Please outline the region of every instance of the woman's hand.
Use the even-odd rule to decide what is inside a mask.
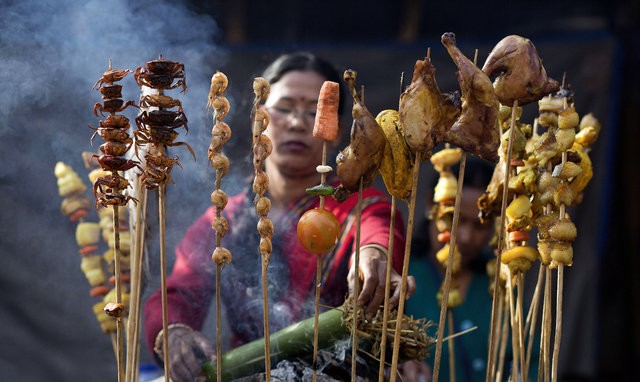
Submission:
[[[359,277],[362,282],[361,287],[361,291],[358,297],[358,305],[365,307],[365,315],[367,319],[372,319],[384,302],[387,260],[386,255],[383,251],[375,246],[365,246],[361,248],[359,259]],[[400,294],[401,276],[392,268],[390,283],[391,281],[391,292],[389,302],[389,309],[392,310],[399,305]],[[412,275],[407,278],[407,299],[412,295],[416,288],[415,280]],[[352,266],[348,276],[350,295],[353,295],[355,270]]]
[[[199,381],[205,381],[206,379],[203,373],[203,363],[208,360],[215,363],[215,351],[211,343],[202,333],[193,330],[185,326],[170,327],[168,339],[169,343],[169,368],[172,381],[176,382]],[[157,350],[158,356],[163,360],[162,350],[162,346],[159,346]]]

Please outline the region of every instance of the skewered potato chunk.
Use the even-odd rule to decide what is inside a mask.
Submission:
[[[436,254],[436,258],[444,268],[447,266],[450,249],[449,244],[445,244]],[[462,256],[456,245],[453,252],[453,262],[452,273],[456,273],[460,270],[461,264],[461,258]]]
[[[75,171],[69,166],[62,162],[57,162],[54,168],[54,173],[57,178],[58,191],[60,196],[66,196],[73,193],[85,191],[87,187],[82,181]]]
[[[95,244],[99,242],[100,238],[101,228],[98,223],[82,222],[78,224],[76,230],[76,241],[79,246],[82,247]]]
[[[439,179],[434,191],[434,202],[439,203],[445,200],[455,199],[457,191],[457,180],[451,172],[445,171],[440,174]]]
[[[524,272],[530,268],[532,262],[533,262],[539,258],[539,253],[535,248],[528,246],[516,246],[509,249],[502,254],[501,259],[502,263],[507,264],[512,273],[519,272]]]
[[[524,216],[529,216],[531,213],[531,203],[529,199],[526,195],[520,195],[510,203],[505,212],[507,217],[512,220],[516,220]]]

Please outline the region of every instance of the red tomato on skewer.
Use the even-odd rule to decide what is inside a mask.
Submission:
[[[324,209],[314,208],[304,213],[299,220],[297,227],[297,235],[302,245],[310,252],[316,254],[322,254],[327,252],[334,247],[337,243],[340,230],[340,225],[336,217],[330,212]]]

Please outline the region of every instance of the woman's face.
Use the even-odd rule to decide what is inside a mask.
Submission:
[[[273,151],[266,161],[267,166],[276,166],[283,175],[289,177],[302,177],[315,174],[315,167],[321,163],[323,141],[312,136],[318,96],[325,78],[316,72],[310,71],[291,71],[282,76],[279,81],[271,85],[270,94],[265,103],[265,107],[271,116],[271,121],[265,132],[272,140]]]

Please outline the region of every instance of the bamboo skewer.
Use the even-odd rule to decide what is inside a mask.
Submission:
[[[558,364],[562,331],[562,313],[563,293],[564,263],[559,263],[557,267],[556,304],[555,331],[551,371],[552,375],[552,382],[556,382],[558,373]],[[566,209],[564,204],[561,204],[559,208],[559,219],[565,219]],[[567,153],[565,150],[562,154],[562,162],[563,166],[567,161]],[[566,97],[565,99],[565,108],[566,106]]]
[[[522,374],[521,378],[523,382],[527,382],[528,378],[525,372],[525,358],[526,358],[524,342],[523,317],[524,279],[524,274],[520,271],[517,276],[517,286],[518,290],[517,297],[517,302],[516,307],[517,311],[516,318],[517,316],[518,344],[518,350],[521,374]]]
[[[393,265],[393,252],[396,209],[396,197],[392,195],[391,198],[391,207],[389,231],[389,237],[387,253],[387,258],[385,282],[385,298],[383,308],[383,321],[380,348],[380,360],[378,382],[384,382],[384,374],[386,354],[387,336],[387,326],[389,322],[389,314],[390,282]]]
[[[118,205],[112,205],[113,213],[114,243],[114,269],[115,277],[116,305],[122,305],[122,289],[120,260],[120,247],[119,224],[119,214]],[[123,317],[119,316],[116,319],[117,351],[118,381],[124,381],[125,372],[124,353],[124,334],[123,332],[124,328],[122,318]]]
[[[497,303],[497,309],[496,325],[501,325],[503,319],[502,315],[504,310],[504,293],[498,293],[498,297],[499,301]],[[500,338],[501,330],[493,330],[493,334],[495,338],[493,339],[494,343],[500,343]],[[499,348],[498,346],[494,346],[492,350],[493,350],[494,354],[492,354],[493,359],[497,359]],[[495,369],[488,372],[491,379],[488,379],[490,382],[495,375]]]
[[[449,303],[449,296],[453,271],[454,256],[456,241],[456,234],[459,216],[466,160],[466,152],[463,151],[460,163],[460,167],[458,177],[458,185],[455,201],[454,211],[451,232],[451,236],[449,242],[449,251],[442,293],[441,309],[436,344],[436,353],[434,362],[433,381],[437,382],[439,374],[439,365],[442,348],[442,340],[444,329],[445,314],[449,311],[450,323],[449,331],[453,331],[453,317]],[[455,357],[453,341],[449,342],[450,355],[450,380],[455,382]],[[479,50],[475,49],[473,63],[476,64]],[[449,143],[447,143],[445,148],[449,149]]]
[[[139,362],[139,354],[140,348],[139,343],[140,313],[142,281],[142,268],[144,253],[143,249],[146,225],[146,221],[143,211],[146,211],[148,193],[141,183],[139,183],[137,195],[140,201],[136,206],[136,210],[135,231],[132,260],[133,264],[131,275],[131,297],[127,336],[127,354],[126,381],[136,382]]]
[[[354,317],[353,319],[352,342],[352,357],[351,380],[355,382],[357,378],[357,358],[358,336],[357,323],[358,325],[358,310],[357,297],[359,293],[359,271],[360,249],[361,225],[362,203],[363,182],[364,180],[361,176],[359,184],[358,198],[356,216],[356,227],[355,250],[353,266],[354,272],[353,312]],[[397,327],[396,330],[400,330]]]
[[[450,382],[456,382],[455,361],[455,356],[454,341],[451,339],[448,341],[449,357],[449,367],[450,371],[449,378]],[[454,325],[453,311],[450,307],[448,310],[448,320],[449,338],[451,338],[453,334],[455,330]]]
[[[416,197],[420,166],[422,153],[417,151],[412,174],[412,189],[409,206],[404,256],[403,260],[402,277],[397,316],[402,317],[404,313],[404,308],[406,297],[407,281],[410,255],[412,234],[414,221]],[[395,382],[397,376],[397,372],[399,353],[400,340],[401,320],[398,320],[395,328],[393,348],[392,362],[390,378],[390,382]]]
[[[445,273],[445,277],[443,289],[440,315],[436,343],[436,349],[434,359],[433,382],[437,382],[439,374],[439,365],[442,349],[442,340],[444,332],[444,325],[446,318],[446,312],[448,308],[449,294],[451,286],[452,273],[453,269],[453,260],[456,241],[456,233],[459,220],[460,208],[462,191],[466,161],[466,154],[463,150],[460,165],[458,179],[458,187],[456,195],[449,247],[449,251]]]
[[[222,120],[229,111],[229,103],[224,94],[228,85],[228,80],[225,74],[218,71],[212,76],[207,106],[213,108],[213,122],[211,142],[208,151],[208,158],[215,171],[214,191],[211,195],[212,203],[215,207],[215,217],[212,227],[215,232],[215,248],[211,259],[216,265],[215,287],[216,347],[216,372],[218,381],[222,381],[222,362],[221,295],[221,272],[224,266],[232,261],[232,256],[229,250],[221,246],[222,237],[226,235],[228,224],[226,218],[221,214],[227,203],[227,195],[220,189],[221,181],[228,169],[229,161],[222,151],[222,147],[231,137],[231,129]]]
[[[518,380],[519,372],[520,368],[519,365],[519,361],[520,357],[519,352],[520,349],[518,345],[519,341],[519,337],[516,331],[518,327],[517,322],[517,315],[515,311],[515,305],[513,293],[513,285],[511,272],[509,272],[506,289],[507,291],[507,298],[509,306],[510,316],[510,325],[512,329],[512,348],[513,356],[512,369],[511,380]]]
[[[387,339],[387,328],[389,317],[389,303],[391,284],[391,277],[393,266],[393,255],[394,235],[396,212],[396,197],[391,194],[391,206],[389,230],[389,239],[387,249],[387,260],[385,278],[385,294],[383,306],[383,321],[380,348],[380,361],[378,377],[379,382],[384,382]],[[404,86],[404,72],[402,72],[400,78],[400,94],[402,94]]]
[[[545,288],[543,310],[543,315],[542,332],[540,356],[541,360],[543,380],[547,382],[549,381],[550,373],[550,348],[552,317],[551,305],[552,303],[552,296],[551,291],[553,286],[552,285],[551,269],[547,266],[545,268]]]
[[[508,310],[509,305],[508,304],[506,292],[506,288],[499,295],[499,303],[498,307],[499,313],[499,319],[497,322],[497,336],[496,340],[499,345],[494,347],[496,352],[495,356],[498,358],[497,366],[497,370],[493,370],[496,382],[502,381],[502,374],[503,372],[510,326],[508,318],[510,314]]]
[[[561,339],[562,331],[562,313],[563,291],[564,264],[559,264],[557,271],[557,287],[556,291],[557,295],[556,310],[556,324],[555,329],[553,353],[551,370],[552,374],[552,382],[556,382],[558,373],[558,363]]]
[[[505,221],[505,212],[507,204],[508,192],[508,184],[510,173],[509,169],[511,160],[512,146],[515,134],[513,127],[515,125],[516,115],[516,110],[518,106],[518,101],[514,100],[512,110],[509,139],[507,150],[507,154],[505,162],[505,176],[503,184],[503,191],[499,226],[497,256],[497,269],[494,279],[495,285],[497,286],[499,282],[499,268],[501,263],[503,240]],[[494,288],[491,318],[489,347],[487,367],[487,379],[490,379],[490,372],[493,368],[494,361],[492,356],[493,352],[494,342],[493,330],[495,330],[496,310],[495,304],[496,306],[498,288]]]
[[[268,178],[264,170],[264,158],[258,159],[255,154],[261,146],[261,139],[270,143],[269,138],[263,134],[269,123],[269,117],[267,112],[259,108],[261,102],[265,101],[269,93],[270,89],[269,83],[263,77],[256,77],[253,83],[254,99],[252,113],[252,135],[254,158],[254,190],[258,190],[255,201],[257,203],[259,197],[264,197],[268,183]],[[259,250],[261,257],[261,266],[263,309],[263,321],[265,360],[265,373],[266,381],[271,381],[271,376],[270,330],[269,319],[268,282],[267,271],[271,253],[271,241],[272,235],[261,236]],[[264,184],[259,184],[259,175],[263,175],[267,180]],[[269,219],[265,214],[264,218]]]
[[[526,340],[527,345],[525,363],[524,374],[528,375],[529,371],[530,363],[532,352],[533,344],[535,337],[535,333],[540,303],[541,288],[544,278],[544,267],[540,265],[537,282],[532,299],[532,303],[528,312],[525,324],[525,332],[528,336]]]
[[[166,265],[166,231],[165,226],[166,222],[165,199],[165,185],[158,186],[158,202],[159,224],[159,242],[161,281],[162,316],[163,326],[163,351],[165,378],[165,382],[169,382],[170,369],[169,366],[169,361],[168,318],[167,276]]]
[[[322,259],[321,254],[316,254],[316,274],[314,310],[314,328],[313,351],[313,359],[312,364],[313,370],[312,381],[316,382],[317,378],[317,368],[318,366],[317,361],[318,351],[319,329],[319,317],[320,301],[322,277],[321,270],[322,272]],[[326,166],[327,154],[327,141],[324,139],[322,154],[322,167]],[[320,194],[319,205],[320,210],[325,208],[325,196]],[[326,183],[326,172],[321,172],[321,177],[320,184],[323,185]]]

